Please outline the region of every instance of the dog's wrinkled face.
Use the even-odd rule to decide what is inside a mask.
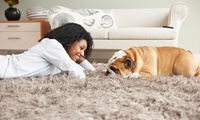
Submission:
[[[135,62],[133,62],[135,61],[131,59],[129,55],[128,55],[122,50],[119,51],[114,53],[114,54],[108,62],[108,66],[107,70],[106,75],[112,74],[116,74],[124,76],[130,76],[128,75],[133,74],[134,70],[134,69],[136,66]]]

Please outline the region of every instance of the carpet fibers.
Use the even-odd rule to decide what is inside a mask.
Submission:
[[[81,80],[68,76],[64,73],[56,75],[43,77],[33,77],[9,79],[0,80],[0,119],[3,120],[57,120],[121,120],[194,120],[200,120],[200,78],[196,78],[192,77],[188,78],[183,76],[162,76],[146,79],[147,78],[127,79],[117,76],[104,76],[106,66],[102,63],[92,63],[97,70],[98,71],[86,71],[87,78],[85,80]]]

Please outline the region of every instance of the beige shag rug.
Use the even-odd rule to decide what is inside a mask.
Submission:
[[[200,79],[196,78],[188,78],[181,76],[162,76],[149,79],[142,78],[134,79],[125,79],[121,77],[113,76],[108,77],[104,75],[105,65],[104,63],[93,63],[93,64],[97,70],[96,72],[86,71],[88,77],[85,81],[70,77],[63,73],[58,75],[42,77],[34,77],[0,80],[0,120],[16,120],[14,119],[22,120],[131,120],[129,119],[136,120],[200,120]]]

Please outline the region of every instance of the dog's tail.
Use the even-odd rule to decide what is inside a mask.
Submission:
[[[198,68],[197,69],[197,73],[196,71],[195,77],[200,77],[200,63]]]

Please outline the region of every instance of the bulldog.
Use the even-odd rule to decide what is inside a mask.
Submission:
[[[196,77],[200,77],[200,64],[195,58],[191,52],[181,48],[175,47],[156,47],[146,46],[143,46],[139,47],[132,47],[128,49],[122,50],[120,50],[114,53],[114,54],[109,60],[107,64],[107,70],[106,75],[113,74],[121,75],[125,77],[133,78],[144,77],[150,77],[164,75],[164,76],[169,75],[182,75],[190,77],[194,76]]]

